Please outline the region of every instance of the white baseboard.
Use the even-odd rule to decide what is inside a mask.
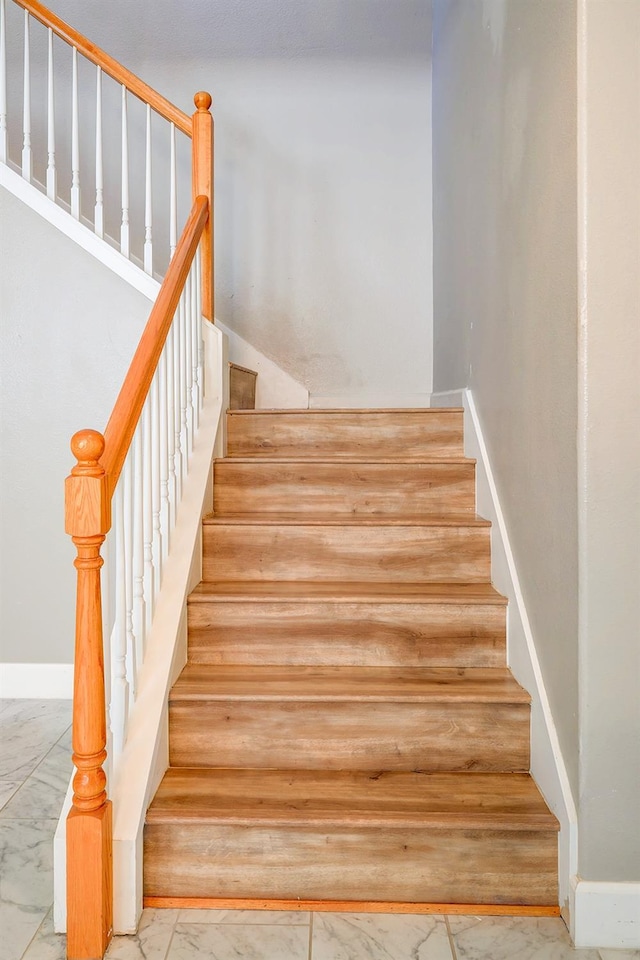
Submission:
[[[471,391],[467,389],[432,394],[432,407],[464,407],[465,455],[476,459],[477,512],[492,522],[491,542],[492,552],[492,578],[497,590],[509,598],[508,617],[508,663],[517,679],[532,696],[531,731],[531,772],[552,811],[560,822],[559,847],[559,897],[561,906],[570,911],[570,878],[577,873],[577,814],[548,699],[505,522],[479,419]]]
[[[577,948],[589,948],[636,949],[640,948],[640,882],[598,882],[582,880],[573,876],[571,886],[570,926],[572,938]]]
[[[0,663],[0,699],[71,699],[73,692],[73,664],[19,663]]]
[[[361,393],[325,395],[311,395],[309,399],[309,408],[321,409],[405,409],[428,408],[431,404],[431,393],[409,393],[405,394],[389,393],[382,391],[366,391]]]

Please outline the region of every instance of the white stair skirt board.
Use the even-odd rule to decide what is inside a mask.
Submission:
[[[0,163],[0,186],[2,186],[76,243],[112,271],[153,302],[157,297],[161,285],[108,243],[75,218],[5,164]]]
[[[476,459],[477,513],[492,522],[491,537],[492,577],[495,587],[509,599],[507,637],[508,663],[516,678],[531,695],[531,772],[552,811],[560,822],[558,857],[560,907],[570,910],[571,879],[577,872],[577,814],[547,695],[500,502],[472,393],[467,389],[432,394],[432,407],[463,407],[465,456]]]
[[[572,880],[571,927],[571,935],[577,948],[597,947],[619,949],[640,949],[640,882],[598,882],[583,880],[575,876]]]
[[[379,391],[368,391],[360,393],[328,395],[311,395],[309,399],[309,408],[314,409],[406,409],[427,408],[432,406],[430,393],[401,394],[393,393],[385,393],[384,388]]]
[[[5,164],[0,163],[0,184],[89,253],[146,297],[153,303],[157,298],[160,288],[160,283],[147,274],[136,263],[129,260],[116,249],[75,218]],[[216,319],[216,323],[229,338],[229,357],[232,361],[259,373],[256,385],[256,407],[261,408],[307,408],[309,404],[309,392],[304,386],[295,380],[275,363]]]
[[[0,699],[71,699],[73,694],[73,664],[19,663],[0,663]]]
[[[199,427],[168,556],[163,567],[162,585],[147,642],[147,653],[138,676],[137,696],[129,717],[126,742],[109,793],[113,803],[114,934],[130,934],[136,932],[142,909],[142,841],[146,810],[168,766],[168,691],[186,662],[186,601],[188,594],[201,578],[201,520],[212,502],[212,457],[223,455],[223,411],[228,388],[225,334],[204,320],[205,372],[205,394]],[[66,817],[70,804],[69,794],[54,838],[54,924],[57,933],[66,931]]]
[[[309,391],[280,367],[220,321],[216,319],[216,325],[228,336],[230,361],[257,373],[256,386],[256,409],[305,409],[309,407]]]

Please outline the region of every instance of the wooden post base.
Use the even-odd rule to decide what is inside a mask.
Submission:
[[[108,801],[95,812],[84,812],[72,807],[66,823],[67,875],[67,960],[102,960],[112,936],[113,871],[112,866],[112,803]]]

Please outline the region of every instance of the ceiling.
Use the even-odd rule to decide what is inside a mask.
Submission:
[[[177,56],[191,59],[226,58],[384,58],[428,57],[431,45],[430,0],[48,0],[49,8],[120,60],[144,58],[173,59]]]

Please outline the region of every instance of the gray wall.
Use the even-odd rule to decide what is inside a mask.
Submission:
[[[4,189],[0,188],[0,447],[0,662],[70,663],[73,657],[75,585],[74,550],[64,531],[64,479],[73,463],[69,448],[70,437],[78,429],[89,427],[103,430],[149,313],[149,302]]]
[[[217,313],[219,319],[306,386],[313,395],[393,401],[394,397],[429,396],[432,373],[432,292],[430,60],[430,0],[322,0],[274,0],[268,3],[193,2],[186,17],[182,5],[164,1],[150,5],[112,0],[106,5],[66,0],[54,0],[51,7],[191,114],[194,91],[205,88],[213,93],[216,128],[216,223]],[[115,131],[107,160],[119,165],[119,131]],[[143,160],[133,147],[132,169]],[[162,210],[157,210],[156,227],[162,232]]]
[[[640,407],[640,194],[637,183],[640,155],[640,6],[631,0],[548,0],[542,5],[523,0],[435,0],[434,9],[433,109],[434,117],[434,370],[436,391],[471,385],[480,413],[520,575],[546,687],[579,813],[579,876],[596,881],[640,880],[640,437],[637,414]]]
[[[434,9],[433,109],[434,175],[434,390],[472,387],[494,468],[551,706],[575,794],[578,787],[578,582],[577,559],[577,337],[576,4],[570,0],[508,0],[469,4],[466,0],[436,0]]]

